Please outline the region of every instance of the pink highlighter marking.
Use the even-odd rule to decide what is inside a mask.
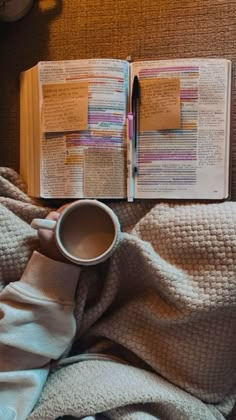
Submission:
[[[130,114],[129,112],[127,116],[128,120],[128,135],[130,140],[134,139],[133,138],[134,131],[133,128],[133,113],[130,112]]]

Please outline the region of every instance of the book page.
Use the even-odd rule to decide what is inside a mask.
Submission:
[[[126,174],[125,167],[126,169],[124,151],[122,150],[91,149],[86,149],[84,156],[84,193],[86,197],[101,198],[107,198],[111,197],[116,198],[122,198],[126,197]]]
[[[77,131],[86,130],[88,123],[88,82],[79,82],[77,83],[56,83],[44,84],[42,87],[43,102],[42,107],[42,122],[43,132],[56,132]]]
[[[97,59],[79,60],[52,62],[39,62],[39,80],[41,86],[54,83],[64,84],[79,83],[88,83],[88,124],[85,130],[62,133],[51,133],[42,135],[42,140],[41,191],[42,196],[66,198],[76,198],[85,197],[84,187],[85,153],[89,148],[101,150],[119,151],[123,153],[125,146],[125,138],[129,73],[129,66],[127,62],[121,60]],[[53,172],[56,161],[59,166],[62,182],[57,184],[57,191],[54,193],[54,178],[46,175]],[[112,160],[114,167],[112,171],[117,177],[116,183],[120,183],[120,174],[115,169],[116,161]],[[57,144],[59,148],[49,154],[50,142]],[[94,177],[91,181],[91,188],[96,188],[98,179]],[[43,93],[41,88],[41,110],[43,103]]]
[[[61,135],[57,137],[48,136],[43,138],[42,147],[41,172],[41,196],[44,198],[52,198],[50,197],[59,198],[61,197],[66,198],[83,198],[83,154],[76,154],[76,156],[67,153],[67,143],[66,136]]]
[[[169,60],[132,63],[132,78],[137,74],[140,82],[155,78],[180,78],[180,103],[181,125],[180,129],[139,131],[138,142],[138,156],[139,174],[135,179],[135,196],[139,198],[149,198],[212,199],[222,199],[227,197],[229,149],[229,113],[230,91],[229,68],[231,63],[227,60],[207,59],[189,59],[184,60]]]

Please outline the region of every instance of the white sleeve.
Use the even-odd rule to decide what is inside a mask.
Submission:
[[[74,304],[74,298],[80,271],[79,267],[52,260],[38,253],[34,252],[20,281],[8,285],[0,294],[0,420],[22,420],[26,418],[36,404],[48,375],[50,360],[59,358],[70,345],[75,333]]]

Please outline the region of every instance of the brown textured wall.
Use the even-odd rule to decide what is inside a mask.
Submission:
[[[236,54],[236,0],[230,0],[129,0],[42,0],[36,2],[30,13],[21,21],[11,24],[0,24],[0,166],[8,166],[18,170],[19,164],[19,73],[35,64],[41,60],[54,60],[97,57],[109,57],[125,59],[127,55],[131,55],[133,59],[185,57],[225,57],[233,60],[235,68]],[[234,156],[236,154],[235,124],[234,126]],[[234,171],[236,174],[236,163]]]

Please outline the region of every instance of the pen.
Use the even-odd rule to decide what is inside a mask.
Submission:
[[[138,126],[139,108],[140,92],[139,81],[137,76],[135,76],[133,81],[132,94],[132,111],[134,118],[134,153],[135,151],[134,161],[135,163],[133,168],[134,174],[134,175],[138,175]]]

